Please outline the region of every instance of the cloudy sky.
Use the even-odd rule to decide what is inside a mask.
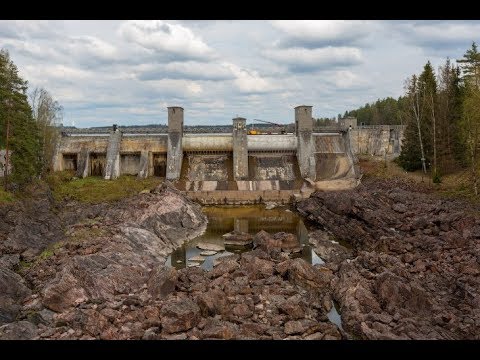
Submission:
[[[231,124],[231,119],[236,116],[285,123],[293,121],[293,108],[298,105],[312,105],[314,117],[331,117],[380,98],[402,95],[405,77],[420,72],[428,59],[436,68],[448,58],[459,59],[473,41],[480,42],[480,21],[340,21],[326,20],[304,21],[224,21],[180,21],[176,20],[138,21],[0,21],[0,47],[8,49],[23,78],[29,81],[30,87],[45,87],[64,107],[64,124],[82,127],[110,125],[116,123],[121,125],[166,123],[166,106],[182,106],[185,110],[185,124]]]

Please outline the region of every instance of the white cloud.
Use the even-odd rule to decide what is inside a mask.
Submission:
[[[91,59],[105,61],[112,61],[116,59],[118,55],[117,49],[112,45],[96,37],[90,36],[75,36],[69,38],[68,47],[68,51],[71,55],[75,56],[79,56],[83,59]]]
[[[214,54],[213,50],[197,35],[196,35],[188,28],[179,24],[172,24],[159,20],[149,21],[144,20],[140,21],[127,21],[120,26],[119,32],[124,39],[137,44],[145,48],[156,52],[163,53],[189,59],[211,59]]]
[[[361,63],[363,59],[362,54],[360,49],[352,47],[330,47],[312,49],[301,48],[273,49],[265,50],[264,55],[272,60],[285,64],[293,71],[301,72],[342,66],[348,66]]]
[[[360,87],[369,85],[367,81],[358,75],[349,70],[337,70],[339,71],[334,71],[323,75],[323,79],[331,83],[336,87],[340,89],[352,89]]]
[[[478,40],[480,32],[480,22],[447,21],[441,22],[398,23],[393,22],[393,27],[397,29],[403,35],[407,42],[430,48],[438,49],[440,47],[468,47],[472,41]]]
[[[257,71],[249,70],[238,66],[232,63],[227,63],[227,62],[223,64],[228,67],[232,72],[235,76],[234,84],[240,92],[249,93],[260,93],[269,91],[274,90],[274,86],[267,80],[263,78],[259,75]]]
[[[24,67],[25,73],[29,79],[33,79],[48,78],[53,79],[56,81],[62,80],[67,82],[72,81],[83,80],[91,78],[95,76],[92,72],[63,65],[44,65],[40,67],[32,65],[28,65]]]
[[[403,80],[409,75],[420,72],[429,58],[436,68],[448,55],[452,59],[460,59],[473,40],[480,42],[480,21],[225,21],[192,22],[188,21],[91,21],[0,21],[0,46],[8,50],[22,77],[29,82],[29,89],[43,85],[65,108],[64,123],[80,126],[95,126],[101,124],[142,124],[165,123],[167,115],[165,108],[172,105],[184,106],[186,113],[186,124],[230,123],[235,115],[281,122],[293,121],[293,107],[303,103],[313,105],[315,116],[331,116],[386,96],[399,96],[403,91]]]
[[[348,44],[367,35],[370,31],[371,23],[366,21],[329,20],[282,20],[278,21],[273,21],[272,24],[287,35],[287,38],[279,43],[289,46],[296,46],[317,47],[335,44]]]
[[[184,61],[186,62],[172,62],[165,65],[163,64],[149,64],[138,67],[139,71],[138,76],[139,80],[150,80],[167,78],[174,79],[207,80],[224,80],[233,79],[234,75],[229,67],[222,63],[210,62]]]
[[[59,26],[55,26],[51,21],[39,20],[0,20],[0,37],[9,38],[34,38],[38,39],[45,38],[49,38],[56,35],[59,35]]]

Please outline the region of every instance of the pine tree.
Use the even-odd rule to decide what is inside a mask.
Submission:
[[[459,167],[462,157],[463,147],[460,142],[459,131],[459,121],[461,116],[462,96],[462,89],[460,85],[460,72],[459,68],[453,65],[448,58],[444,65],[439,67],[438,76],[438,83],[437,122],[437,144],[438,170],[441,174],[445,174],[455,170]]]
[[[425,161],[424,138],[425,136],[421,124],[423,118],[425,109],[422,95],[421,94],[418,76],[414,75],[406,81],[406,97],[408,106],[407,117],[406,126],[401,154],[397,159],[397,161],[406,171],[413,171],[421,168],[426,172]]]
[[[478,50],[477,46],[475,42],[473,42],[471,48],[464,54],[462,59],[457,60],[457,63],[459,63],[462,70],[464,83],[470,83],[478,89],[480,85],[480,54]]]
[[[462,80],[464,87],[464,93],[462,105],[462,114],[459,123],[459,132],[462,143],[464,146],[464,159],[466,164],[470,166],[472,183],[475,195],[479,195],[479,188],[480,148],[480,55],[478,52],[476,43],[474,41],[471,47],[464,55],[463,59],[457,60],[462,69]]]
[[[11,60],[8,51],[2,49],[0,52],[0,127],[2,131],[0,138],[2,139],[1,146],[4,147],[8,141],[11,152],[11,164],[12,168],[11,181],[19,186],[23,186],[34,178],[39,173],[40,167],[39,155],[40,153],[40,144],[37,125],[32,116],[32,110],[28,102],[26,93],[27,89],[27,82],[19,76],[17,67]],[[10,129],[8,139],[6,131],[7,125]]]

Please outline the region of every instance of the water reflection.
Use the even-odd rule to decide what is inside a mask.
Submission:
[[[271,234],[282,232],[292,233],[296,235],[302,248],[302,252],[291,255],[295,257],[301,257],[306,261],[313,264],[323,264],[324,262],[312,249],[308,242],[308,231],[302,219],[295,213],[291,211],[286,207],[279,207],[267,211],[263,205],[256,205],[254,206],[246,206],[236,207],[226,206],[204,207],[203,210],[208,218],[208,223],[207,228],[204,234],[186,243],[181,247],[174,251],[167,259],[167,265],[172,266],[178,269],[188,266],[196,266],[199,262],[188,260],[201,255],[204,250],[197,248],[198,243],[205,243],[212,244],[224,247],[224,243],[222,235],[235,230],[245,232],[254,235],[261,230],[263,230]],[[220,257],[251,250],[251,248],[233,247],[226,246],[225,250],[209,256],[201,256],[205,259],[199,266],[208,270],[212,268],[214,260]]]

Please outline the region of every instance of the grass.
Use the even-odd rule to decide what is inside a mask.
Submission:
[[[9,203],[14,201],[15,199],[13,194],[9,192],[6,192],[3,188],[0,188],[0,204],[3,203]]]
[[[48,182],[52,188],[55,199],[59,201],[66,200],[75,200],[84,203],[94,204],[104,202],[111,202],[137,194],[145,190],[150,190],[159,185],[162,181],[158,178],[152,177],[144,179],[138,179],[134,176],[122,176],[115,180],[105,180],[100,177],[88,177],[81,179],[75,178],[72,173],[67,171],[63,172],[55,173],[49,177]]]
[[[359,165],[365,177],[369,177],[385,179],[399,178],[411,180],[422,185],[422,187],[433,191],[442,197],[449,198],[460,198],[475,203],[480,203],[480,197],[475,196],[470,179],[469,170],[465,169],[446,175],[442,176],[439,183],[434,183],[431,173],[423,174],[421,170],[411,172],[407,172],[394,162],[388,159],[386,163],[383,158],[368,156],[359,156]]]
[[[35,259],[31,261],[21,260],[17,266],[17,271],[21,272],[30,269],[32,266],[42,262],[53,256],[57,250],[61,248],[64,244],[65,243],[61,241],[53,244],[51,244],[38,255]]]
[[[81,228],[76,230],[70,235],[70,236],[68,240],[69,243],[81,243],[86,240],[94,238],[98,238],[104,236],[108,234],[107,230],[102,228]]]

